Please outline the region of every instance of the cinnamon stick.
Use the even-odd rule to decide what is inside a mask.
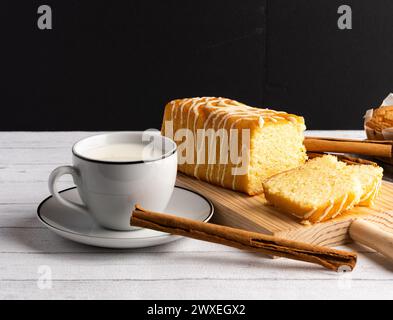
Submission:
[[[130,220],[131,225],[155,230],[205,241],[212,242],[240,249],[293,259],[318,264],[328,269],[336,271],[344,270],[349,271],[355,267],[357,256],[355,253],[338,250],[325,247],[312,245],[300,242],[282,239],[276,237],[229,227],[208,223],[206,223],[176,216],[148,211],[136,205]]]
[[[320,152],[326,152],[349,153],[365,155],[371,156],[386,157],[390,158],[393,154],[392,151],[393,145],[393,141],[385,140],[386,141],[368,140],[342,139],[333,138],[313,137],[305,137],[304,143],[307,151]]]

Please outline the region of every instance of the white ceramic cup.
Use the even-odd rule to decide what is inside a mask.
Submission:
[[[173,192],[177,173],[177,155],[175,142],[156,131],[147,131],[143,132],[119,132],[96,135],[84,139],[74,144],[72,149],[73,157],[73,166],[62,166],[55,169],[49,176],[49,192],[61,203],[82,213],[91,215],[98,223],[104,227],[117,230],[132,230],[137,228],[130,226],[130,217],[135,204],[139,204],[146,209],[154,211],[161,211],[165,209]],[[115,143],[141,143],[160,150],[159,157],[146,160],[128,161],[103,161],[99,159],[93,159],[86,157],[86,151],[91,148],[104,146]],[[56,182],[64,174],[71,174],[83,204],[78,204],[63,198],[56,188]]]

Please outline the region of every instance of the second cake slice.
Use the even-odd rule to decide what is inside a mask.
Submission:
[[[296,216],[306,223],[313,223],[325,221],[334,217],[358,204],[365,205],[370,205],[378,192],[382,177],[382,168],[371,165],[350,165],[338,160],[335,156],[329,155],[315,158],[309,161],[304,165],[297,168],[280,173],[266,180],[263,184],[266,199],[275,206],[284,211],[292,214]]]

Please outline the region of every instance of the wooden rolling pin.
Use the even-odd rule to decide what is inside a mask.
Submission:
[[[392,158],[393,154],[393,141],[362,140],[348,139],[327,138],[321,137],[305,137],[304,143],[307,151],[316,152],[328,152],[345,153],[349,153],[372,156],[384,157],[388,158]]]
[[[351,224],[349,230],[349,235],[354,241],[362,244],[373,249],[387,258],[393,263],[393,233],[385,231],[374,223],[363,219],[355,219]]]
[[[278,256],[318,264],[335,271],[351,271],[354,267],[356,263],[357,257],[355,253],[318,246],[308,244],[300,242],[283,239],[267,235],[219,225],[197,221],[172,215],[157,213],[145,210],[137,205],[131,216],[130,225],[136,226],[196,239],[216,243],[250,251],[259,252],[269,255]]]

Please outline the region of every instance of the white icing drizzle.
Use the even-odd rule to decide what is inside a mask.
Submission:
[[[176,101],[174,99],[173,102],[172,100],[170,104],[171,106],[171,116],[170,120],[174,120],[174,113],[176,105]]]
[[[189,129],[190,129],[190,124],[189,126],[191,112],[195,113],[194,114],[194,123],[192,132],[195,136],[195,127],[197,119],[197,118],[199,115],[199,114],[196,110],[195,112],[195,108],[198,108],[201,103],[203,103],[204,102],[200,102],[200,98],[196,98],[198,99],[193,99],[191,104],[188,110],[187,115],[186,128]],[[193,147],[194,149],[194,153],[195,151],[195,143]]]
[[[254,112],[249,112],[249,110],[246,111],[241,109],[241,110],[236,111],[232,112],[228,112],[228,114],[224,116],[224,118],[220,121],[219,126],[220,127],[223,120],[224,120],[223,126],[221,127],[226,128],[226,124],[228,120],[231,116],[235,115],[236,116],[248,115],[248,117],[245,117],[238,119],[232,123],[231,128],[230,126],[229,133],[231,129],[232,130],[237,123],[243,120],[253,120],[257,119],[259,126],[262,127],[264,123],[263,113],[264,115],[265,111],[266,110],[261,110],[257,109],[255,110],[251,110]],[[227,164],[223,164],[223,170],[221,176],[221,178],[220,176],[221,168],[221,164],[218,168],[217,176],[220,177],[220,185],[224,186],[224,181],[228,164],[227,162]],[[233,175],[232,185],[232,189],[235,189],[236,179],[236,175]]]
[[[365,201],[370,197],[375,190],[373,186],[369,192],[361,197],[360,202]]]
[[[289,120],[293,123],[297,123],[297,119],[295,117],[291,116],[289,116],[288,119]]]
[[[344,210],[347,210],[351,208],[357,200],[355,196],[352,201],[348,204]],[[338,211],[333,215],[332,215],[331,219],[335,218],[335,217],[341,213],[342,212]]]
[[[317,210],[317,208],[315,208],[306,213],[303,217],[305,219],[307,219],[313,215]]]
[[[333,219],[343,211],[350,209],[357,200],[355,196],[352,201],[348,204],[344,210],[343,209],[344,206],[347,202],[348,198],[348,194],[346,194],[343,198],[339,207],[337,210],[331,217]],[[381,181],[377,181],[368,193],[362,196],[362,197],[359,202],[367,200],[373,201],[380,187],[381,183]],[[317,222],[321,222],[325,218],[332,208],[333,204],[330,205],[330,206],[325,209],[323,214],[321,215],[317,221]],[[305,219],[309,218],[316,210],[316,208],[305,215],[304,218]]]
[[[291,212],[291,214],[299,218],[304,219],[304,216],[300,214],[294,213],[296,212]]]
[[[323,220],[327,215],[333,207],[334,205],[334,201],[333,203],[330,199],[330,205],[326,208],[325,209],[322,215],[320,215],[319,219],[317,221],[319,222]]]
[[[381,181],[379,180],[375,182],[374,185],[368,193],[364,195],[363,196],[360,200],[360,202],[368,200],[373,201],[380,187],[381,183]]]
[[[191,112],[193,112],[195,116],[194,121],[193,130],[192,130],[194,134],[195,128],[195,126],[197,121],[196,116],[200,114],[197,111],[198,107],[205,102],[200,100],[205,98],[200,98],[196,99],[193,99],[191,104],[189,108],[187,113],[187,117],[186,128],[189,129],[190,129],[189,123],[190,119]]]
[[[228,108],[222,108],[225,107],[231,107],[233,106],[227,102],[231,102],[233,101],[228,99],[222,98],[216,98],[218,99],[208,100],[206,103],[206,107],[209,107],[215,109],[209,115],[207,119],[205,120],[203,130],[206,130],[210,120],[213,118],[213,121],[216,121],[214,116],[217,116],[219,113],[224,112]],[[199,166],[198,162],[196,162],[194,170],[194,176],[197,177]],[[202,150],[202,146],[201,148],[197,150],[197,159],[198,157],[198,153],[199,155]],[[221,107],[212,105],[212,103],[217,103],[217,105],[221,105]],[[210,150],[209,147],[211,146],[208,146],[208,151]],[[214,122],[213,123],[213,129],[214,127]],[[204,144],[201,145],[204,146]],[[209,168],[209,163],[208,166]],[[207,171],[206,174],[207,176]]]
[[[236,120],[232,125],[230,129],[233,129],[233,125],[234,125],[240,121],[245,119],[250,120],[257,120],[260,127],[262,127],[264,123],[263,115],[266,111],[266,109],[249,108],[253,110],[241,108],[241,109],[236,108],[232,110],[228,110],[230,108],[227,108],[228,111],[226,115],[221,119],[218,125],[219,128],[226,128],[227,121],[229,120],[231,116],[240,116],[244,115],[249,117],[245,118],[241,118]],[[220,179],[220,183],[223,187],[224,185],[225,174],[228,163],[226,164],[219,164],[217,175],[220,178],[221,166],[225,167]],[[232,182],[233,190],[236,180],[236,175]],[[211,176],[213,171],[211,169],[210,176],[211,181]],[[253,116],[256,118],[249,118]]]
[[[171,115],[169,120],[172,121],[173,125],[173,134],[174,132],[174,120],[173,122],[174,118],[174,113],[176,106],[176,100],[174,100],[170,102],[171,109],[170,113],[171,111]],[[174,138],[173,136],[172,138]]]
[[[348,198],[348,194],[345,194],[344,198],[340,205],[340,206],[335,214],[338,212],[338,213],[342,211],[344,204],[347,202]]]
[[[259,127],[261,127],[262,128],[264,124],[264,118],[261,116],[260,115],[258,120],[259,122]]]
[[[240,112],[242,110],[239,110],[239,112],[230,112],[230,111],[225,114],[224,115],[220,120],[219,124],[218,125],[219,128],[226,128],[227,121],[231,118],[230,117],[234,115],[234,114],[239,115],[246,114],[244,111]],[[220,177],[221,165],[227,166],[226,165],[228,164],[219,164],[218,169],[217,176],[220,181],[221,181]],[[211,174],[212,176],[212,171],[214,170],[211,170]],[[230,131],[227,133],[230,134]],[[236,110],[235,108],[234,111]],[[209,167],[208,168],[209,170]]]
[[[183,112],[184,108],[187,104],[188,103],[193,100],[189,98],[190,99],[183,99],[178,108],[180,108],[180,127],[184,126],[183,125]]]
[[[380,188],[382,182],[380,179],[374,191],[374,193],[371,198],[370,200],[371,202],[374,201],[375,198]]]
[[[197,121],[199,117],[199,107],[207,102],[206,101],[207,98],[202,98],[198,101],[197,99],[196,102],[196,103],[192,109],[193,109],[194,114],[194,118],[193,131],[195,137],[196,135],[196,127]],[[196,146],[194,146],[195,148],[196,150]]]
[[[198,101],[197,99],[194,99],[188,110],[187,115],[186,128],[189,129],[189,123],[191,112],[192,110],[193,112],[196,105],[197,105]]]
[[[212,129],[215,130],[215,124],[218,118],[220,118],[220,116],[228,112],[234,108],[239,108],[238,106],[234,106],[230,104],[223,100],[220,100],[217,105],[220,105],[222,108],[216,112],[215,113],[215,117],[213,117],[212,122]],[[212,141],[210,141],[211,143],[208,147],[208,152],[210,152]],[[207,174],[210,166],[210,164],[208,164],[208,167],[206,172]],[[206,174],[206,178],[208,177]],[[224,108],[225,107],[227,108]]]
[[[215,124],[218,119],[220,119],[220,120],[217,127],[220,128],[226,128],[226,121],[224,121],[224,125],[222,126],[221,126],[224,119],[228,119],[231,116],[235,114],[238,115],[242,109],[239,109],[239,106],[235,106],[231,105],[226,108],[221,108],[224,109],[217,113],[215,118],[213,119],[213,123],[212,128],[215,129]],[[211,179],[213,171],[213,164],[208,164],[208,166],[206,172],[206,177],[207,181],[211,181]],[[209,151],[210,153],[211,146],[210,144],[209,147]],[[235,111],[239,111],[239,113],[237,112]],[[221,150],[221,146],[220,144],[220,148]],[[209,172],[210,170],[210,174],[209,176]]]
[[[346,203],[348,199],[348,194],[346,194],[343,198],[339,207],[336,211],[331,217],[331,219],[335,217],[343,211],[348,209],[353,205],[356,200],[356,198],[353,199],[349,205],[348,204],[344,210],[343,209],[343,208]],[[324,211],[322,215],[321,214],[317,221],[317,222],[321,222],[326,217],[333,207],[334,206],[334,202],[330,202],[330,204]],[[307,219],[311,217],[312,215],[316,210],[317,209],[315,209],[311,211],[304,216],[304,219]]]
[[[381,185],[381,181],[379,181],[375,184],[377,185],[370,191],[371,195],[370,193],[367,197],[364,197],[366,198],[362,201],[367,200],[372,203],[375,199],[375,198],[377,195]]]
[[[234,129],[235,125],[239,122],[243,120],[251,120],[254,118],[250,118],[249,117],[245,118],[240,118],[236,120],[231,124],[229,132],[230,132],[230,130]],[[222,174],[220,183],[223,187],[224,185],[224,180],[228,163],[226,164],[224,164],[224,168]],[[235,178],[236,180],[236,175],[232,175],[232,188],[234,188]]]
[[[287,115],[287,113],[283,111],[278,111],[267,109],[261,109],[247,106],[237,101],[219,97],[199,97],[193,98],[182,99],[181,101],[177,100],[180,104],[176,108],[176,100],[171,102],[171,120],[178,118],[178,113],[180,110],[180,126],[183,127],[183,110],[186,105],[191,102],[190,106],[188,109],[186,126],[189,128],[190,116],[193,111],[194,115],[193,131],[195,138],[197,131],[197,123],[199,116],[199,107],[203,105],[207,108],[212,109],[204,123],[203,130],[206,130],[211,120],[212,122],[212,128],[215,129],[216,122],[219,121],[217,128],[226,128],[226,124],[232,115],[241,116],[246,116],[236,120],[232,123],[230,130],[240,121],[244,119],[258,121],[259,126],[262,127],[267,119],[275,123],[279,120],[287,120],[293,122],[298,122],[295,116],[290,116],[284,117],[280,115]],[[227,164],[223,164],[223,171],[220,178],[221,164],[218,164],[218,172],[217,176],[223,186],[223,184],[227,168]],[[213,172],[213,166],[207,162],[206,176],[205,177],[206,181],[211,181]],[[198,161],[196,161],[194,169],[194,176],[198,178],[198,172],[199,166]],[[196,152],[196,160],[197,160],[202,148],[198,149],[196,143],[193,144]],[[233,188],[234,188],[236,177],[234,174],[232,184]],[[210,144],[208,147],[208,152],[210,149]]]
[[[194,114],[194,120],[193,127],[192,131],[194,136],[194,147],[193,145],[195,155],[194,158],[195,162],[197,162],[197,154],[196,154],[198,150],[197,149],[196,141],[195,139],[197,135],[197,129],[196,127],[199,116],[199,107],[207,102],[205,100],[209,98],[198,98],[200,99],[195,99],[195,100],[190,108],[188,112],[188,117],[190,116],[191,110]],[[187,129],[188,127],[188,122],[187,124]]]
[[[203,130],[205,131],[210,120],[210,119],[222,108],[211,105],[212,102],[219,102],[219,100],[215,100],[211,101],[208,100],[206,103],[206,107],[210,107],[215,109],[214,111],[210,113],[204,124]],[[198,169],[199,169],[199,165],[198,161],[196,161],[194,171],[194,176],[197,177]],[[198,159],[198,156],[202,150],[202,147],[199,150],[197,147],[197,158],[195,159]],[[202,146],[204,146],[205,145],[201,143]]]

